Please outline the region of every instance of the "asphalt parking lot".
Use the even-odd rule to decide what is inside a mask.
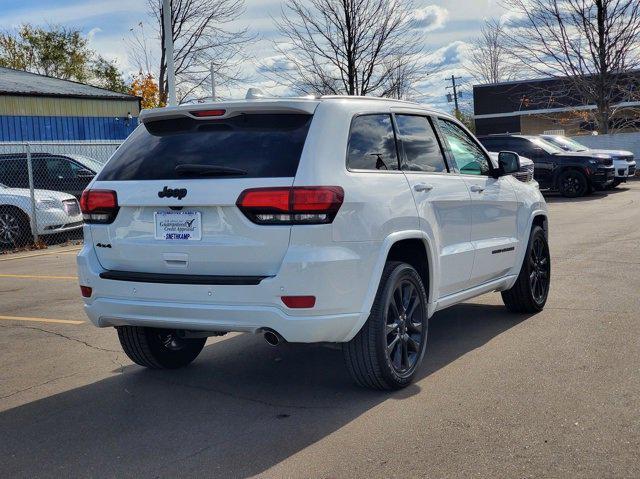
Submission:
[[[286,344],[273,349],[260,337],[239,334],[210,339],[203,353],[190,368],[179,371],[148,371],[131,363],[122,352],[113,329],[98,330],[85,322],[75,275],[75,247],[0,256],[0,477],[271,477],[275,478],[504,477],[640,477],[640,180],[613,191],[575,200],[549,197],[553,267],[550,300],[544,312],[530,317],[513,316],[503,308],[499,294],[490,294],[437,314],[432,320],[426,362],[415,385],[396,393],[376,393],[354,387],[343,366],[341,352],[330,347]]]

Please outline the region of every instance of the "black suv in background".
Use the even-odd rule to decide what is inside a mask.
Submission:
[[[612,184],[615,178],[615,171],[612,158],[608,155],[604,155],[590,152],[567,152],[555,146],[536,136],[518,135],[493,135],[478,138],[481,142],[491,152],[512,151],[531,159],[535,163],[534,178],[539,183],[541,188],[559,191],[564,197],[579,197],[590,193],[595,189],[603,189]]]
[[[91,158],[80,156],[59,155],[47,153],[31,153],[32,161],[34,188],[64,192],[79,198],[83,191],[100,169],[99,163]],[[29,179],[26,153],[20,154],[0,154],[0,183],[13,188],[29,188]]]

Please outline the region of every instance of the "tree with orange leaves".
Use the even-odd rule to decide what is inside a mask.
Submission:
[[[131,94],[142,98],[141,105],[143,109],[153,108],[165,106],[160,100],[159,90],[158,85],[151,73],[145,73],[142,71],[133,76],[129,89]]]

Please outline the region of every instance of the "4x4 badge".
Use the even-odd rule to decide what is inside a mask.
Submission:
[[[169,198],[174,197],[180,200],[187,196],[187,188],[177,189],[172,189],[165,186],[163,190],[157,193],[159,198]]]

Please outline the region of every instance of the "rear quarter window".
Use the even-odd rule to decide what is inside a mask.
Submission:
[[[347,166],[350,170],[363,170],[386,171],[399,169],[397,146],[391,116],[387,114],[368,114],[355,117],[352,121],[348,143]]]
[[[156,121],[139,126],[124,144],[118,149],[99,175],[98,181],[156,180],[183,179],[176,171],[176,167],[183,164],[233,168],[246,171],[242,178],[293,177],[296,173],[311,121],[313,115],[297,114],[243,114],[228,119],[220,120],[197,120],[186,118]]]
[[[15,186],[28,177],[26,157],[25,159],[0,159],[0,182],[10,186]]]

